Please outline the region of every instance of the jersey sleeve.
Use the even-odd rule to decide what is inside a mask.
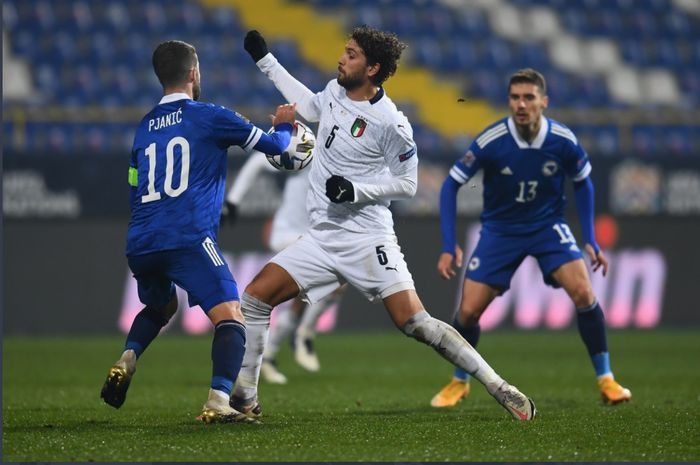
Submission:
[[[588,155],[584,149],[576,142],[567,139],[565,142],[566,146],[564,164],[564,168],[568,176],[575,182],[581,181],[587,177],[588,177],[592,169]]]
[[[227,147],[233,145],[238,145],[247,152],[251,152],[262,136],[264,132],[237,113],[223,107],[219,107],[212,118],[211,127],[212,135],[219,145],[223,147]]]
[[[387,165],[390,171],[394,175],[401,175],[416,170],[418,162],[417,147],[413,139],[413,131],[410,124],[403,114],[399,114],[399,117],[389,126],[385,132],[384,146],[383,151]]]
[[[485,157],[485,153],[479,147],[475,140],[464,155],[454,163],[449,172],[449,176],[461,185],[465,184],[480,169],[482,164],[481,159]]]
[[[383,151],[385,161],[393,177],[390,181],[379,184],[359,183],[354,181],[355,198],[353,202],[356,203],[381,200],[386,201],[408,199],[415,195],[417,188],[417,147],[412,138],[412,127],[403,116],[398,122],[390,125],[385,131],[385,135]]]
[[[256,63],[260,70],[267,75],[289,103],[296,103],[296,110],[303,118],[310,122],[318,122],[321,114],[321,93],[315,94],[302,83],[292,76],[277,60],[271,53],[269,53]]]

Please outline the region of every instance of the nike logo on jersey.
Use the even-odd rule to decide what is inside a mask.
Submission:
[[[507,166],[501,170],[501,174],[506,175],[513,175],[513,173],[511,169]]]
[[[343,193],[347,191],[347,189],[342,189],[344,188],[339,187],[339,192],[337,196],[336,195],[336,200],[340,200],[341,197]]]

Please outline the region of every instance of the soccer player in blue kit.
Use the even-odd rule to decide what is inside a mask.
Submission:
[[[564,189],[566,177],[573,179],[577,209],[582,229],[584,246],[595,271],[602,268],[603,276],[607,273],[608,261],[596,243],[593,224],[594,190],[589,175],[592,169],[587,156],[570,129],[558,122],[543,116],[543,110],[548,106],[545,78],[534,69],[523,69],[510,76],[508,95],[511,116],[500,120],[486,129],[473,141],[465,155],[453,165],[441,189],[440,210],[443,247],[437,266],[439,274],[446,280],[455,275],[453,264],[461,265],[462,252],[455,239],[456,200],[458,191],[479,169],[483,169],[484,205],[481,216],[482,228],[479,241],[468,263],[460,306],[452,324],[471,345],[476,347],[480,336],[479,318],[493,300],[509,288],[512,276],[524,258],[529,255],[537,259],[546,284],[564,289],[575,304],[579,332],[593,363],[603,401],[608,404],[616,404],[631,399],[631,392],[616,382],[611,371],[607,345],[604,314],[593,293],[587,269],[575,239],[564,218],[565,202]],[[469,394],[469,375],[457,367],[452,381],[433,397],[430,404],[435,407],[452,407]]]
[[[131,220],[128,227],[126,253],[129,265],[138,284],[138,294],[145,307],[136,317],[127,336],[123,354],[110,370],[101,392],[104,402],[116,408],[121,408],[136,367],[136,361],[173,315],[178,307],[175,284],[187,291],[190,306],[199,305],[213,323],[214,331],[211,354],[213,370],[208,398],[198,419],[207,422],[255,421],[229,406],[229,396],[240,369],[245,347],[246,334],[245,321],[240,308],[237,285],[217,244],[217,234],[225,187],[228,146],[237,145],[250,153],[253,149],[270,154],[280,154],[289,144],[295,113],[294,105],[280,105],[273,117],[274,134],[267,134],[236,113],[221,106],[198,102],[200,91],[199,63],[195,48],[186,42],[172,40],[159,44],[152,55],[153,68],[164,90],[162,100],[143,118],[136,131],[127,179],[131,187]]]

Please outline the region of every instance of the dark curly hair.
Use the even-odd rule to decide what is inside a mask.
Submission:
[[[353,28],[349,38],[354,40],[361,47],[365,54],[369,65],[380,64],[380,68],[377,74],[369,78],[373,84],[379,86],[391,76],[396,73],[398,61],[402,52],[407,46],[405,43],[399,41],[398,37],[393,33],[381,31],[364,25]]]

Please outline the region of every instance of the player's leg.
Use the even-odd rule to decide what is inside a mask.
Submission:
[[[257,390],[262,360],[269,329],[270,317],[273,307],[296,296],[299,292],[298,285],[286,270],[275,263],[267,263],[246,288],[241,299],[242,310],[246,320],[247,328],[247,334],[246,349],[234,394],[231,400],[233,407],[244,411],[257,405]]]
[[[408,289],[391,294],[384,298],[384,303],[394,323],[407,335],[431,347],[444,358],[467,372],[482,383],[490,394],[517,420],[532,420],[536,413],[533,401],[505,381],[493,369],[469,343],[450,325],[432,317],[425,311],[421,302],[414,290]]]
[[[127,335],[123,353],[110,369],[106,380],[101,390],[101,398],[108,404],[116,408],[120,408],[124,401],[133,376],[136,370],[136,364],[137,360],[168,322],[177,310],[178,302],[173,283],[162,272],[159,254],[149,254],[143,256],[133,257],[128,260],[137,282],[139,298],[146,305],[136,316]]]
[[[245,321],[238,300],[229,300],[215,305],[206,312],[214,327],[214,333],[211,352],[212,366],[212,375],[209,393],[201,414],[197,419],[206,423],[250,422],[261,413],[259,407],[255,410],[251,409],[247,412],[240,412],[229,405],[232,388],[240,370],[245,349],[246,335]]]
[[[465,370],[485,385],[488,391],[514,417],[521,420],[531,420],[536,413],[532,401],[502,379],[452,326],[429,315],[415,291],[413,280],[395,236],[389,235],[358,234],[339,237],[335,241],[343,241],[345,249],[341,255],[336,256],[338,270],[346,279],[369,299],[381,298],[395,325],[405,334],[431,347],[453,364]]]
[[[202,409],[202,414],[196,419],[209,423],[245,422],[253,419],[229,407],[229,397],[241,366],[246,340],[246,329],[244,317],[240,309],[239,294],[236,282],[217,244],[207,237],[201,244],[189,248],[170,251],[164,254],[169,258],[168,267],[168,275],[176,284],[187,292],[190,307],[198,306],[203,310],[214,326],[211,349],[212,372],[207,399]]]
[[[492,286],[465,278],[462,290],[462,297],[458,311],[455,315],[451,324],[457,331],[472,347],[476,348],[480,337],[481,329],[479,323],[480,316],[492,301],[500,294],[500,290]],[[431,400],[431,407],[450,407],[454,406],[469,394],[470,390],[469,380],[470,374],[458,366],[454,370],[453,379],[436,394]]]
[[[304,311],[295,333],[295,360],[300,366],[308,371],[315,372],[319,371],[320,367],[320,363],[314,347],[314,341],[316,333],[316,325],[321,315],[329,308],[334,305],[338,304],[344,293],[347,285],[339,288],[327,297],[311,305],[308,305]]]
[[[552,278],[562,286],[575,304],[578,330],[590,356],[597,378],[599,388],[604,402],[610,404],[617,404],[631,399],[631,392],[615,381],[613,373],[611,369],[608,349],[604,314],[593,292],[588,273],[583,259],[579,258],[561,265],[551,273]]]
[[[273,307],[300,294],[312,303],[324,297],[342,284],[334,270],[334,259],[324,249],[311,229],[307,234],[275,256],[261,271],[246,288],[241,301],[248,328],[248,337],[243,364],[231,402],[234,407],[244,408],[257,402],[257,390],[263,354],[268,332],[271,311]]]
[[[462,297],[459,309],[452,322],[453,326],[458,332],[472,347],[476,347],[480,338],[481,329],[479,323],[479,319],[493,299],[509,288],[513,274],[524,258],[524,244],[517,238],[482,230],[479,241],[475,249],[465,267],[465,278],[462,290]],[[469,394],[469,373],[457,366],[454,371],[452,380],[431,399],[431,405],[435,407],[452,407]]]

